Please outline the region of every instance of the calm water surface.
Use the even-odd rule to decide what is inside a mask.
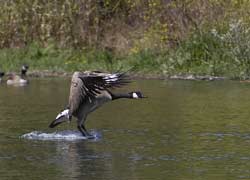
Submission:
[[[14,87],[0,84],[0,180],[25,180],[29,179],[44,180],[98,179],[109,180],[143,180],[147,179],[160,180],[178,180],[199,179],[203,180],[226,179],[250,179],[250,84],[230,81],[207,82],[201,81],[167,81],[153,80],[137,81],[121,90],[128,91],[140,89],[150,98],[141,100],[120,100],[107,104],[90,115],[86,124],[87,128],[101,135],[97,140],[44,140],[19,138],[24,134],[38,131],[50,134],[56,132],[72,131],[76,130],[76,124],[74,119],[70,124],[66,123],[55,129],[49,129],[48,126],[58,113],[67,103],[69,88],[69,79],[32,79],[30,85],[23,87]]]

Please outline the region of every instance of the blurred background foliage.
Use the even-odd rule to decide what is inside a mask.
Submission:
[[[88,69],[99,67],[99,69],[111,70],[123,66],[127,67],[136,66],[138,71],[163,74],[199,74],[222,75],[247,78],[250,74],[250,10],[250,4],[248,0],[63,0],[59,1],[53,0],[0,0],[0,60],[4,69],[26,62],[39,69],[59,69],[69,71],[77,69]]]

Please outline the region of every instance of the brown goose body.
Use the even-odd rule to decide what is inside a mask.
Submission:
[[[23,65],[21,69],[21,75],[16,75],[18,74],[12,73],[10,74],[8,79],[6,83],[8,84],[6,85],[15,85],[19,86],[20,84],[20,86],[28,84],[28,80],[26,78],[26,73],[29,67],[30,66],[24,65]]]
[[[110,91],[110,88],[119,87],[129,82],[127,76],[123,73],[119,73],[111,74],[107,73],[95,72],[85,71],[87,72],[75,72],[72,77],[68,105],[68,107],[60,113],[58,115],[54,121],[50,125],[51,129],[52,128],[59,124],[68,120],[71,120],[72,116],[77,117],[77,126],[80,132],[85,136],[89,136],[89,135],[84,125],[86,119],[88,114],[92,112],[107,102],[117,99],[122,98],[138,99],[143,97],[141,93],[137,91],[137,92],[124,93],[120,94],[115,94]]]

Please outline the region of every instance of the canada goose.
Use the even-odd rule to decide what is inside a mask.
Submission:
[[[4,72],[0,71],[0,84],[2,80],[2,77],[6,74]]]
[[[77,117],[77,127],[83,136],[91,137],[85,127],[84,123],[86,120],[87,115],[105,103],[114,100],[122,98],[128,98],[133,99],[144,98],[141,92],[137,91],[136,92],[122,93],[112,93],[109,88],[119,87],[128,83],[129,81],[125,73],[119,73],[109,74],[96,71],[91,72],[87,71],[85,72],[74,72],[72,77],[70,91],[69,100],[67,108],[58,114],[56,118],[48,127],[53,128],[63,122],[67,121],[71,121],[72,116]]]
[[[27,65],[23,65],[21,69],[21,76],[11,73],[9,76],[8,81],[7,79],[7,84],[10,85],[24,85],[28,83],[28,80],[25,79],[27,70],[28,70],[29,66]]]

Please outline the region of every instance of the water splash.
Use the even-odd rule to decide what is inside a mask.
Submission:
[[[61,131],[49,133],[45,132],[37,131],[35,131],[21,135],[20,138],[28,139],[33,140],[67,140],[71,141],[78,140],[86,140],[90,139],[93,140],[97,140],[101,138],[101,133],[99,132],[94,131],[90,131],[91,137],[86,137],[82,136],[82,135],[79,131],[65,130],[66,131]]]

